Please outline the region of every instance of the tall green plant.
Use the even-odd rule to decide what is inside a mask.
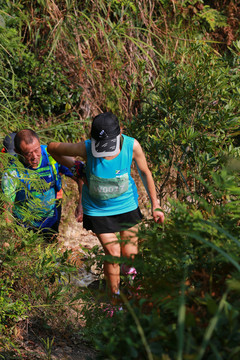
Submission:
[[[114,359],[156,358],[179,359],[192,358],[209,360],[213,358],[232,358],[237,359],[239,355],[239,318],[240,304],[238,300],[239,290],[239,274],[240,268],[239,259],[240,249],[239,226],[239,200],[238,177],[224,170],[213,174],[212,202],[202,201],[202,211],[192,202],[171,201],[172,211],[168,215],[166,222],[164,226],[148,222],[147,226],[142,226],[138,234],[141,239],[140,252],[133,261],[138,273],[136,283],[141,285],[137,292],[139,294],[127,301],[125,297],[125,311],[116,313],[113,320],[98,316],[98,321],[93,329],[94,335],[94,342],[99,352],[99,358],[110,356]],[[208,182],[202,179],[203,186],[209,186]],[[196,197],[196,203],[200,198]]]
[[[210,180],[210,171],[219,167],[225,161],[225,157],[235,152],[232,143],[232,139],[229,135],[239,126],[238,103],[237,89],[240,83],[236,68],[231,69],[226,60],[215,55],[209,46],[201,44],[195,44],[190,47],[187,53],[182,54],[182,62],[178,64],[167,61],[162,61],[162,72],[153,89],[143,101],[143,109],[140,115],[128,124],[128,133],[133,135],[142,143],[150,162],[152,171],[158,185],[159,197],[169,192],[176,192],[179,197],[181,188],[187,189],[191,192],[201,195],[203,190],[197,179],[192,177],[192,172]]]
[[[66,127],[58,126],[60,134],[63,140],[70,137],[77,139],[84,130],[82,126],[76,126],[79,120],[79,103],[81,99],[82,88],[78,86],[73,87],[56,58],[44,55],[44,53],[35,54],[21,36],[20,30],[22,25],[22,21],[26,21],[26,14],[20,11],[21,7],[5,4],[0,11],[2,17],[5,21],[4,26],[0,26],[0,83],[1,87],[0,94],[1,118],[2,118],[1,131],[5,134],[10,131],[15,131],[18,129],[26,127],[34,127],[36,131],[39,124],[39,118],[41,118],[41,123],[46,123],[45,128],[49,130],[53,136],[55,126],[60,122],[67,123]]]

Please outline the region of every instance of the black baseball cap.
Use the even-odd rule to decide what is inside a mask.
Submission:
[[[16,133],[17,132],[13,132],[9,134],[4,138],[3,143],[3,145],[7,153],[11,154],[9,155],[14,155],[16,154],[14,150],[14,140]]]
[[[101,157],[112,156],[117,155],[120,147],[120,128],[118,119],[115,115],[110,112],[106,112],[96,116],[93,120],[92,124],[91,133],[91,150],[94,157]]]

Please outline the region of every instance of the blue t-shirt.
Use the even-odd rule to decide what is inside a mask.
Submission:
[[[138,195],[136,186],[131,174],[131,168],[133,153],[134,138],[123,135],[123,142],[121,150],[118,156],[113,159],[109,160],[102,158],[97,158],[92,155],[91,148],[91,140],[85,140],[87,156],[86,169],[87,185],[83,185],[82,197],[83,209],[84,214],[92,216],[108,216],[122,214],[134,210],[138,207]]]
[[[12,163],[9,169],[4,175],[2,181],[2,188],[10,203],[13,203],[13,214],[16,219],[20,220],[20,223],[27,227],[35,227],[43,229],[52,227],[58,219],[58,214],[56,206],[56,194],[61,188],[61,178],[59,173],[72,177],[73,175],[68,168],[59,164],[47,153],[45,145],[41,145],[41,159],[38,167],[34,169],[23,164],[21,168],[17,168],[15,163]]]

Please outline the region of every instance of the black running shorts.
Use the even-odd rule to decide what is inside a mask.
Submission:
[[[83,227],[87,230],[92,230],[95,234],[112,233],[118,232],[129,229],[141,221],[143,217],[139,207],[132,211],[125,213],[116,215],[108,216],[95,216],[83,215]]]

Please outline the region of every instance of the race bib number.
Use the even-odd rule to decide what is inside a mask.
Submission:
[[[109,199],[118,197],[124,193],[128,190],[129,178],[128,173],[126,173],[122,175],[122,176],[114,178],[107,179],[98,177],[92,174],[90,174],[90,179],[89,192],[90,196],[96,199],[101,200],[107,200]]]

